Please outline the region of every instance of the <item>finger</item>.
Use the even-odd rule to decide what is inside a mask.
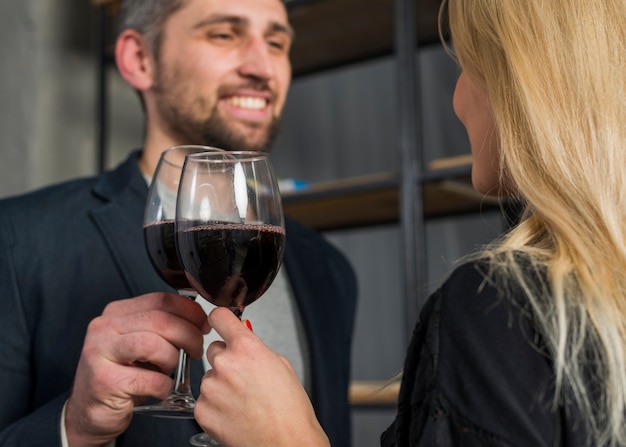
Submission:
[[[102,333],[113,332],[112,336],[121,336],[136,333],[152,333],[163,339],[179,349],[183,349],[194,358],[200,358],[202,354],[202,331],[192,323],[185,319],[160,310],[147,310],[128,315],[104,316],[92,321],[90,325],[94,331],[98,331]],[[136,341],[141,342],[140,337]]]
[[[287,366],[289,370],[295,374],[295,370],[294,370],[293,366],[287,358],[281,355],[278,355],[278,356],[283,363]]]
[[[173,379],[168,375],[155,371],[139,367],[134,367],[134,369],[128,371],[134,375],[128,378],[128,389],[129,395],[135,404],[143,402],[147,398],[151,397],[159,399],[164,399],[168,396],[172,389],[173,383]]]
[[[243,334],[250,333],[232,311],[223,307],[217,307],[209,313],[208,318],[209,325],[218,333],[227,344],[237,336],[241,336]]]
[[[112,348],[110,352],[109,360],[124,365],[148,364],[156,367],[158,371],[168,374],[175,368],[178,362],[179,354],[179,350],[166,340],[151,332],[136,332],[121,336]]]
[[[132,399],[137,402],[143,397],[153,396],[163,398],[167,395],[172,386],[172,380],[169,375],[159,371],[149,364],[122,364],[102,356],[91,358],[87,355],[81,357],[74,388],[79,383],[88,384],[88,391],[80,395],[89,394],[97,400],[113,405],[113,400],[125,400]]]
[[[220,354],[226,350],[226,344],[222,341],[214,341],[207,347],[206,357],[210,365],[214,367],[215,358]]]
[[[138,331],[121,334],[117,333],[114,326],[119,318],[115,319],[98,317],[89,324],[87,335],[84,342],[82,356],[88,359],[95,359],[102,358],[110,362],[124,366],[142,363],[150,364],[160,371],[171,371],[176,364],[178,356],[178,349],[162,336],[150,331]]]
[[[122,315],[136,313],[152,310],[161,310],[171,314],[176,315],[189,321],[199,328],[204,329],[206,322],[206,315],[202,308],[198,303],[191,299],[175,294],[163,292],[156,292],[128,299],[113,301],[108,304],[104,310],[103,315],[113,316],[114,315]]]
[[[115,374],[116,380],[114,386],[116,390],[120,390],[126,394],[125,398],[132,398],[134,403],[138,403],[149,397],[153,397],[163,399],[168,395],[172,387],[173,380],[170,376],[165,374],[138,366],[126,367],[122,373]]]

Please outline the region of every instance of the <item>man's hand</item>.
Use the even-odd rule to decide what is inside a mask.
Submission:
[[[92,446],[102,445],[120,435],[130,423],[134,406],[149,397],[166,398],[172,386],[172,380],[169,375],[176,366],[179,358],[178,350],[182,348],[194,359],[202,356],[203,334],[209,331],[206,316],[199,304],[187,298],[167,293],[152,293],[135,298],[112,302],[105,309],[102,315],[92,320],[88,328],[72,391],[67,403],[65,424],[70,446]]]

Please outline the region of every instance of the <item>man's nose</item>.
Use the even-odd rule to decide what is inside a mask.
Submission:
[[[270,49],[268,43],[262,38],[252,38],[243,49],[242,63],[239,69],[241,76],[252,77],[266,81],[270,79],[274,76],[274,67],[271,58]]]

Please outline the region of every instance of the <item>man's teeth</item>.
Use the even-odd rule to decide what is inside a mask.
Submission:
[[[235,96],[230,98],[229,98],[228,102],[237,107],[247,109],[256,110],[260,110],[266,107],[266,100],[261,98],[255,97],[247,97]]]

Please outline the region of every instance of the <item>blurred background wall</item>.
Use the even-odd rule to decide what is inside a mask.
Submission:
[[[97,90],[97,14],[87,0],[1,0],[0,5],[0,130],[2,149],[0,168],[0,197],[18,194],[65,179],[94,174],[97,170],[96,94]],[[395,132],[396,109],[395,68],[392,58],[382,58],[368,62],[297,79],[293,84],[286,107],[282,130],[272,152],[278,175],[313,182],[398,169]],[[353,378],[360,380],[388,380],[401,370],[408,341],[403,306],[402,265],[399,230],[395,224],[371,228],[331,232],[326,235],[347,254],[359,276],[360,300],[357,315],[352,360]],[[469,152],[465,132],[452,113],[451,103],[457,69],[440,47],[435,46],[416,51],[423,103],[424,147],[426,160]],[[450,262],[492,238],[502,230],[501,218],[492,212],[438,220],[427,223],[426,234],[429,281],[424,292],[432,291],[450,268]],[[110,129],[108,133],[106,166],[114,166],[142,142],[143,118],[137,97],[120,79],[114,67],[107,70]],[[353,419],[354,445],[361,447],[377,446],[380,432],[390,423],[395,412],[393,408],[355,409]]]

